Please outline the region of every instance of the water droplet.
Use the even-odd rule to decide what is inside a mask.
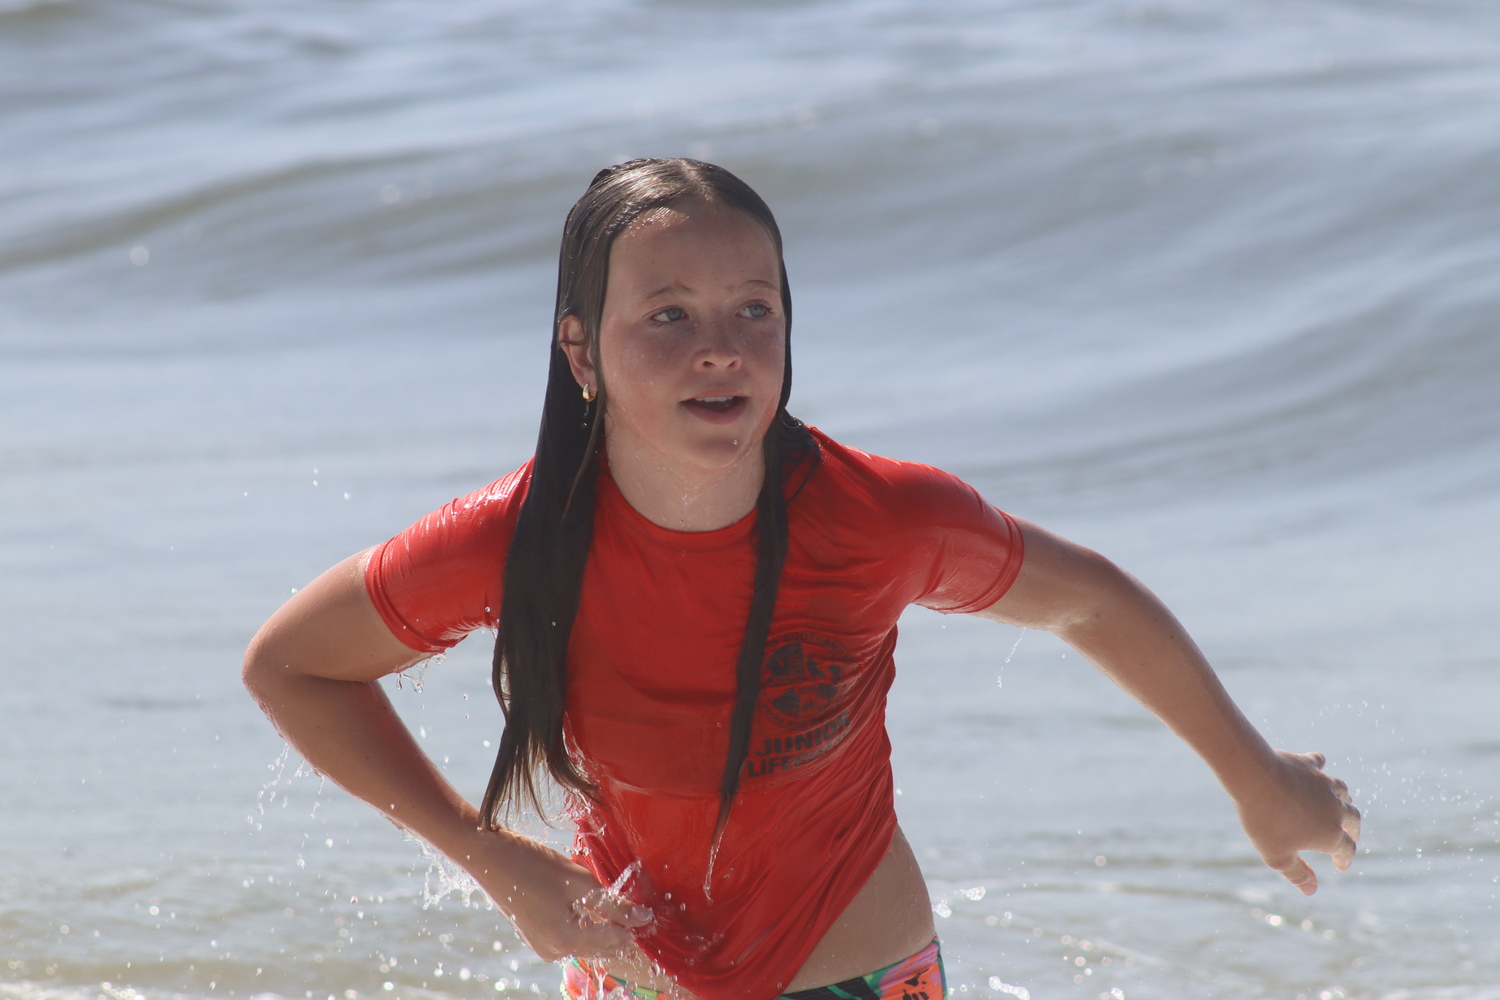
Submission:
[[[998,992],[1011,995],[1020,1000],[1029,1000],[1030,996],[1029,992],[1026,988],[1005,983],[997,976],[991,976],[988,981],[989,988]]]
[[[141,245],[136,245],[128,252],[128,258],[131,264],[138,267],[143,267],[149,262],[150,256],[150,252],[148,248]]]
[[[1025,634],[1025,629],[1021,629],[1020,633],[1017,638],[1011,650],[1003,662],[1009,663],[1017,651]]]

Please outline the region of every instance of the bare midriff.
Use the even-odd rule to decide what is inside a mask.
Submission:
[[[783,991],[788,992],[833,984],[889,966],[921,950],[933,939],[935,932],[927,888],[916,859],[902,831],[897,827],[886,855],[860,891],[832,925]],[[640,954],[633,959],[620,959],[609,963],[610,972],[618,979],[685,998],[692,996],[659,973],[653,972]]]

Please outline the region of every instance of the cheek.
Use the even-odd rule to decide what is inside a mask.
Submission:
[[[681,365],[668,346],[659,340],[654,342],[649,338],[620,338],[614,352],[607,352],[603,358],[606,377],[611,380],[612,389],[631,394],[650,391]]]
[[[633,337],[627,333],[608,340],[600,358],[604,377],[608,384],[612,404],[621,414],[647,408],[659,401],[657,397],[671,386],[673,374],[682,367],[682,360],[664,338]]]
[[[784,371],[785,353],[785,334],[779,331],[773,335],[760,335],[749,339],[744,348],[746,358],[754,367],[759,375],[764,379],[779,382]]]
[[[621,370],[655,380],[682,369],[692,346],[679,338],[640,336],[636,337],[626,336],[618,341]]]

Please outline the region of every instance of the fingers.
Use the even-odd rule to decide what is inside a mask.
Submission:
[[[583,897],[572,902],[572,910],[578,917],[581,926],[586,926],[590,923],[607,923],[624,928],[640,928],[652,923],[652,913],[648,907],[635,903],[603,887],[592,890]]]
[[[1326,756],[1320,752],[1313,751],[1303,755],[1309,759],[1318,770],[1322,770],[1326,764]]]
[[[1332,859],[1335,869],[1342,873],[1348,871],[1356,852],[1357,844],[1348,834],[1343,834],[1339,844],[1331,854]]]
[[[1343,780],[1337,779],[1330,779],[1334,793],[1339,800],[1345,803],[1352,803],[1352,798],[1348,786]]]
[[[1360,836],[1362,816],[1359,809],[1346,802],[1344,806],[1344,817],[1342,823],[1342,828],[1349,839],[1357,842]]]
[[[512,920],[523,942],[545,961],[552,962],[571,955],[588,958],[611,959],[623,955],[635,941],[632,932],[611,922],[594,920],[583,916],[575,916],[574,920],[563,920],[560,925],[523,927],[520,923]]]
[[[630,931],[613,923],[595,923],[581,927],[581,939],[568,952],[579,957],[600,958],[615,958],[623,955],[635,941]]]
[[[630,931],[608,922],[592,922],[575,926],[561,933],[555,932],[545,938],[522,935],[523,941],[544,960],[550,962],[570,956],[598,959],[614,959],[623,956],[635,942]]]
[[[1285,865],[1271,865],[1293,885],[1305,895],[1311,895],[1316,892],[1318,885],[1316,874],[1310,866],[1298,856],[1294,855],[1292,861]]]

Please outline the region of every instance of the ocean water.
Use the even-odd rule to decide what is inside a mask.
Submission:
[[[299,768],[237,683],[239,654],[261,620],[319,570],[522,462],[535,437],[561,218],[597,167],[634,155],[692,155],[724,163],[756,185],[780,216],[796,300],[794,412],[853,445],[950,468],[1008,509],[1097,547],[1143,578],[1179,612],[1245,709],[1279,746],[1323,750],[1366,814],[1356,867],[1305,899],[1257,863],[1208,771],[1152,719],[1049,636],[913,611],[904,623],[891,709],[901,819],[928,872],[954,990],[982,997],[1500,999],[1500,623],[1500,8],[1474,0],[1207,0],[684,2],[680,0],[268,2],[177,0],[0,0],[0,785],[0,996],[7,1000],[440,999],[556,995],[557,972],[529,955],[500,918],[387,823]],[[479,794],[499,727],[482,635],[399,687],[396,704],[461,788]]]

